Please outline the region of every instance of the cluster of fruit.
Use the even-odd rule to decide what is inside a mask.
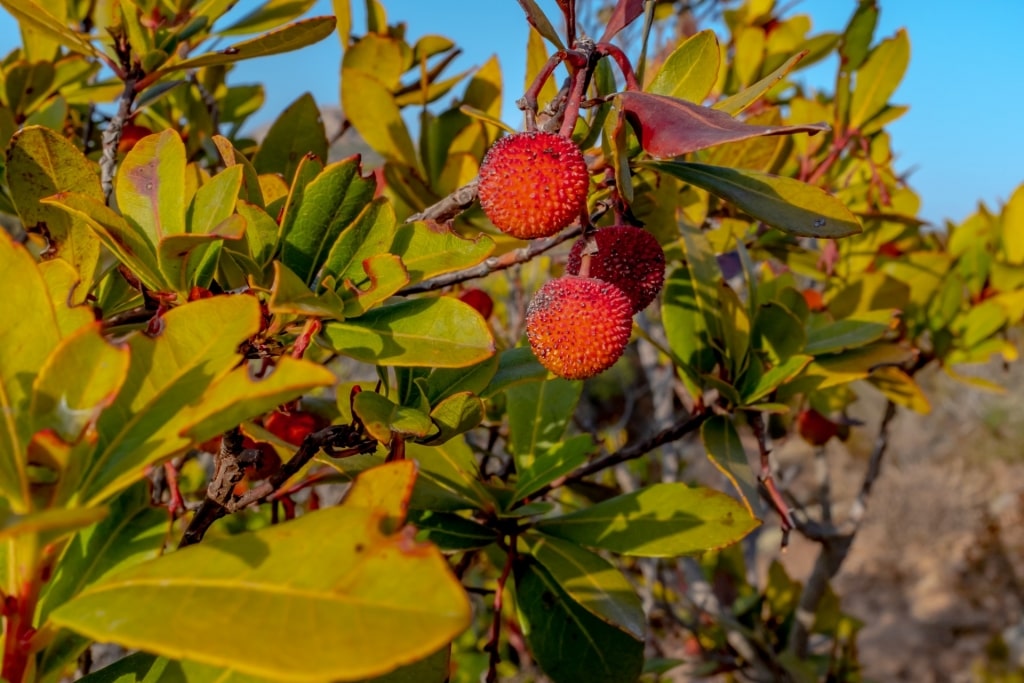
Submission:
[[[642,228],[621,225],[589,231],[572,247],[566,266],[567,274],[545,283],[528,306],[526,322],[527,336],[535,356],[551,372],[568,379],[584,379],[609,369],[624,352],[630,337],[633,316],[650,304],[664,284],[665,254],[655,238]],[[535,131],[502,137],[490,148],[480,167],[478,192],[482,208],[495,227],[519,239],[537,239],[551,236],[585,215],[590,176],[582,152],[570,139],[554,133]]]

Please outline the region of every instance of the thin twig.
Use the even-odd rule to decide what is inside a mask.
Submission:
[[[761,412],[752,412],[749,417],[749,422],[758,443],[760,466],[758,477],[761,495],[781,517],[782,547],[786,547],[790,531],[795,528],[795,524],[790,507],[784,499],[775,482],[770,463],[770,455],[771,449],[767,441],[767,431]]]
[[[497,667],[500,661],[500,635],[502,616],[504,590],[516,557],[516,537],[512,536],[508,545],[505,565],[499,578],[493,598],[493,616],[489,640],[484,650],[489,652],[488,671],[485,679],[487,683],[494,683],[497,679]]]
[[[551,237],[541,240],[531,240],[529,245],[506,253],[499,256],[491,257],[476,266],[447,274],[412,285],[399,291],[397,295],[404,296],[440,289],[472,279],[484,277],[494,272],[500,271],[531,260],[537,256],[579,235],[582,231],[582,227],[576,226]]]
[[[124,81],[124,88],[118,100],[118,107],[116,113],[110,120],[102,135],[102,155],[100,160],[101,176],[101,184],[106,202],[109,204],[113,188],[113,182],[117,165],[117,152],[124,126],[131,114],[131,109],[137,94],[136,89],[137,76],[133,72],[128,74]]]
[[[645,440],[634,442],[617,451],[584,466],[572,473],[538,490],[533,497],[539,497],[549,492],[554,488],[580,481],[586,477],[609,468],[643,456],[656,448],[675,441],[697,430],[712,414],[708,411],[688,416]]]
[[[229,430],[222,439],[221,446],[215,457],[215,472],[208,485],[206,497],[193,517],[181,540],[179,548],[200,542],[208,529],[217,519],[263,501],[280,489],[294,476],[300,472],[319,451],[323,450],[333,457],[344,457],[361,453],[373,452],[376,448],[376,441],[367,437],[361,430],[348,425],[334,425],[307,435],[294,455],[266,480],[239,496],[234,495],[235,485],[242,480],[246,463],[243,457],[242,436],[238,428]]]
[[[825,594],[829,580],[837,574],[847,556],[865,515],[871,490],[881,471],[882,460],[888,448],[890,425],[897,413],[897,406],[889,400],[880,424],[867,470],[859,492],[852,506],[843,531],[828,523],[803,522],[798,524],[798,530],[805,536],[820,543],[821,547],[810,575],[801,594],[794,621],[790,633],[789,650],[801,658],[806,657],[810,632],[815,620],[818,607]]]

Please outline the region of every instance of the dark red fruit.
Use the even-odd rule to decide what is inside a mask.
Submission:
[[[147,136],[153,134],[153,131],[147,127],[128,122],[123,126],[121,137],[118,144],[118,153],[126,153],[134,147],[138,141]]]
[[[806,442],[814,446],[822,446],[835,436],[845,441],[849,434],[849,425],[834,422],[812,408],[801,410],[797,417],[797,431]]]
[[[485,291],[474,288],[463,291],[457,298],[471,306],[480,313],[483,318],[489,319],[493,311],[494,304],[492,299]]]
[[[590,255],[588,276],[611,283],[623,291],[631,301],[633,312],[639,312],[651,303],[663,286],[666,262],[663,250],[655,238],[648,231],[632,226],[614,226],[597,230],[593,235],[597,250]],[[574,244],[567,261],[567,272],[579,275],[587,240],[582,238]]]

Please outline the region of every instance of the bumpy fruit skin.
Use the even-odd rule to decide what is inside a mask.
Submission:
[[[632,321],[632,306],[628,297],[620,289],[609,283],[595,279],[568,275],[547,282],[537,293],[528,306],[526,318],[527,335],[533,352],[543,366],[555,374],[566,379],[585,379],[610,368],[623,353],[629,341]]]
[[[495,143],[484,157],[479,174],[478,194],[483,210],[494,225],[503,232],[521,239],[531,239],[551,236],[577,219],[585,207],[589,180],[586,163],[581,150],[569,139],[554,133],[535,131],[506,136]]]
[[[611,283],[620,288],[630,299],[634,313],[643,310],[652,302],[664,284],[666,262],[664,252],[654,236],[641,228],[630,226],[614,226],[597,230],[593,235],[598,251],[590,256],[589,276]],[[579,275],[587,240],[581,239],[574,244],[567,261],[567,272]]]

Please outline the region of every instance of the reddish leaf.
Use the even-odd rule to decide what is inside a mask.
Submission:
[[[644,10],[644,0],[618,0],[608,24],[599,42],[607,42],[612,38],[620,31],[642,14]]]
[[[655,94],[630,91],[618,94],[623,112],[639,136],[641,145],[648,153],[657,158],[669,158],[721,144],[761,136],[789,134],[803,132],[814,134],[828,130],[827,124],[779,125],[749,125],[722,112],[683,100]]]

